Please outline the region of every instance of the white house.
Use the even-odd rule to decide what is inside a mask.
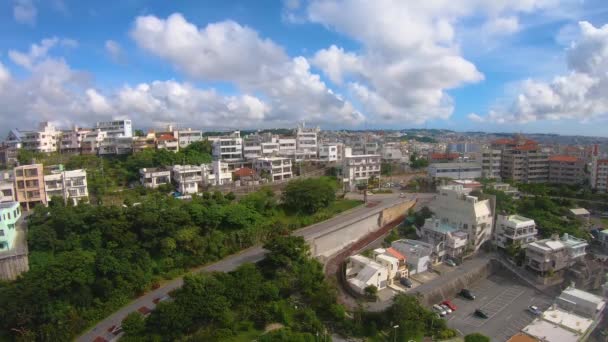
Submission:
[[[559,271],[571,266],[580,258],[584,257],[588,244],[585,240],[577,238],[564,234],[561,238],[555,234],[552,238],[541,240],[528,244],[525,250],[525,265],[535,271],[541,274],[551,271]]]
[[[292,160],[288,158],[276,157],[265,157],[263,158],[259,158],[255,160],[253,165],[255,170],[261,175],[264,173],[267,173],[271,181],[280,181],[293,178],[292,169]]]
[[[194,194],[199,192],[199,185],[203,183],[203,169],[201,166],[193,165],[174,165],[171,170],[172,178],[177,185],[177,191],[183,194]]]
[[[373,250],[374,260],[379,263],[385,266],[389,272],[389,279],[393,280],[403,278],[409,276],[407,265],[407,258],[403,254],[399,253],[395,248],[390,247],[388,248],[378,248]]]
[[[497,246],[501,248],[505,248],[514,244],[524,247],[530,243],[536,241],[537,232],[535,221],[531,219],[518,215],[498,215],[494,235],[494,241]]]
[[[282,157],[290,158],[294,160],[296,159],[296,138],[282,137],[278,139],[279,147],[279,155]]]
[[[69,201],[76,205],[79,203],[88,199],[88,188],[86,171],[82,169],[77,170],[63,171],[52,172],[54,173],[44,176],[45,189],[46,199],[48,203],[52,197],[57,196],[62,198],[66,204]]]
[[[354,255],[349,257],[346,269],[346,279],[353,289],[361,294],[365,294],[365,288],[369,286],[375,286],[378,290],[382,290],[388,286],[390,281],[388,269],[384,266],[371,259],[368,258],[361,255]]]
[[[140,170],[140,182],[144,187],[154,189],[158,188],[158,186],[171,183],[171,171],[167,169],[161,168],[144,168]]]
[[[344,144],[340,143],[324,143],[319,146],[319,160],[325,162],[341,162],[344,156]]]
[[[422,241],[406,239],[401,239],[392,242],[391,247],[406,257],[406,261],[409,269],[409,274],[413,274],[425,272],[431,264],[431,256],[433,252],[433,246],[430,244]]]
[[[446,258],[456,259],[463,256],[468,242],[468,233],[465,231],[460,229],[446,220],[443,221],[435,217],[426,219],[423,227],[416,232],[422,240],[433,245],[433,263],[445,261]]]
[[[223,185],[232,183],[233,179],[232,174],[232,170],[230,170],[229,164],[220,160],[214,160],[211,165],[211,167],[206,166],[206,170],[205,174],[207,175],[206,179],[207,179],[206,183],[213,185]]]
[[[555,302],[564,309],[594,320],[600,317],[606,305],[606,300],[601,297],[585,291],[576,288],[571,286],[562,291],[562,292]]]

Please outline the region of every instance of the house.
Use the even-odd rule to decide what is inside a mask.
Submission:
[[[468,236],[467,232],[462,230],[445,220],[443,221],[435,217],[425,219],[425,225],[416,231],[421,240],[433,245],[432,263],[437,263],[445,261],[446,258],[457,259],[463,256],[468,242]]]
[[[511,196],[515,198],[519,198],[519,193],[518,189],[514,187],[507,183],[492,183],[488,186],[492,189],[503,192],[507,195]]]
[[[319,160],[325,162],[341,162],[344,156],[344,144],[340,143],[324,143],[319,146]]]
[[[52,197],[58,196],[64,200],[64,203],[71,202],[74,206],[83,201],[88,201],[88,195],[89,197],[86,171],[82,169],[77,170],[63,171],[64,170],[55,171],[48,175],[44,175],[45,193],[47,202],[51,201]]]
[[[518,215],[498,215],[497,217],[494,238],[495,245],[502,249],[506,248],[512,245],[523,247],[535,241],[538,231],[534,220]]]
[[[577,260],[581,258],[586,254],[585,248],[589,245],[585,240],[572,237],[565,233],[561,238],[555,235],[552,238],[541,240],[528,244],[525,250],[525,265],[531,269],[543,275],[549,272],[557,272],[573,265]]]
[[[262,158],[255,159],[253,165],[255,170],[259,173],[262,178],[266,178],[267,177],[269,181],[281,181],[293,178],[292,167],[292,160],[288,158],[280,157],[264,157]]]
[[[3,203],[0,203],[0,252],[9,250],[13,248],[14,246],[15,239],[17,235],[16,230],[16,225],[17,221],[21,218],[21,208],[18,202],[7,202]]]
[[[401,239],[392,242],[390,246],[405,257],[409,272],[409,274],[415,274],[425,272],[431,264],[431,256],[433,252],[433,245],[422,241],[406,239]]]
[[[15,186],[13,178],[13,172],[5,171],[0,171],[0,203],[8,202],[12,202],[16,200],[15,195],[15,190],[14,186]]]
[[[146,149],[152,149],[156,148],[156,136],[154,132],[148,132],[145,136],[135,137],[134,136],[132,144],[133,146],[133,152],[136,153],[142,151]]]
[[[241,181],[241,184],[249,182],[256,181],[258,177],[257,178],[257,174],[255,170],[247,167],[243,167],[236,170],[232,173],[235,180],[237,180]]]
[[[369,286],[374,286],[379,290],[386,288],[390,283],[389,271],[386,267],[373,260],[361,255],[354,255],[349,257],[346,266],[346,279],[350,286],[356,291],[361,294],[365,294],[365,289]]]
[[[28,211],[36,205],[47,205],[47,202],[44,185],[43,170],[43,164],[33,164],[31,165],[24,165],[15,167],[13,171],[14,173],[14,180],[16,195],[16,200],[21,204],[24,209]]]
[[[156,149],[160,150],[164,149],[175,153],[179,151],[179,147],[180,147],[178,138],[177,138],[172,134],[168,133],[164,133],[159,135],[156,139]]]
[[[458,179],[462,180],[467,178],[467,180],[481,178],[482,174],[482,169],[481,164],[464,162],[465,163],[438,163],[430,164],[427,169],[428,177],[432,180],[436,180],[441,178]]]
[[[591,224],[590,223],[590,212],[584,208],[574,208],[569,210],[570,215],[580,220],[587,225]]]
[[[233,170],[230,169],[229,164],[221,160],[214,160],[210,166],[204,166],[206,171],[203,173],[207,175],[206,180],[206,184],[213,185],[223,185],[232,183],[233,179],[232,172]]]
[[[575,313],[593,320],[597,320],[600,319],[606,306],[606,300],[599,296],[576,288],[572,286],[569,286],[560,294],[556,301],[557,305],[566,310]]]
[[[199,192],[199,187],[203,182],[203,169],[201,166],[193,165],[174,165],[171,170],[172,179],[177,185],[177,191],[183,194],[194,194]]]
[[[171,184],[171,171],[167,169],[161,168],[144,168],[140,170],[140,181],[143,186],[147,188],[154,189],[158,188],[158,186],[166,184]]]
[[[409,274],[407,266],[407,258],[403,254],[399,253],[395,248],[390,247],[388,248],[378,248],[373,250],[374,260],[379,263],[383,265],[388,269],[389,273],[389,277],[391,280],[403,278],[407,278]]]

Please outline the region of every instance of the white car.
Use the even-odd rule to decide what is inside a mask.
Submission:
[[[447,314],[445,310],[440,306],[436,304],[431,308],[442,317],[446,316]]]
[[[527,308],[528,311],[534,315],[538,316],[542,314],[542,312],[537,306],[531,305]]]
[[[443,304],[439,304],[439,305],[446,313],[447,314],[451,314],[452,312],[452,311],[448,306]]]

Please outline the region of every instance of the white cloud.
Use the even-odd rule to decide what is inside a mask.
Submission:
[[[92,111],[98,114],[111,114],[113,110],[112,106],[108,102],[106,98],[94,89],[90,88],[85,91],[88,100],[88,104]]]
[[[485,118],[475,113],[471,113],[467,115],[468,119],[474,122],[480,123],[485,122]]]
[[[520,28],[518,17],[512,16],[507,17],[501,17],[490,19],[484,23],[482,27],[482,31],[484,35],[496,36],[503,35],[509,35],[518,32]]]
[[[520,92],[509,107],[496,109],[487,116],[487,120],[501,123],[508,122],[518,122],[522,123],[540,120],[553,120],[572,119],[584,121],[607,116],[608,112],[608,51],[608,25],[596,27],[587,22],[579,22],[580,34],[579,39],[571,45],[567,52],[567,58],[569,73],[554,77],[551,82],[545,82],[533,80],[527,80],[521,83]]]
[[[32,1],[30,0],[15,0],[13,8],[13,16],[15,20],[19,23],[31,25],[35,25],[37,16],[37,10]]]
[[[337,84],[342,84],[344,74],[361,73],[363,68],[361,62],[360,57],[353,53],[348,52],[344,52],[344,50],[332,44],[328,49],[319,50],[311,60],[312,64],[324,70],[327,74],[331,81]]]
[[[112,60],[117,63],[123,63],[124,61],[124,54],[122,48],[118,42],[111,40],[106,40],[105,45],[104,43],[105,49],[106,51]]]
[[[70,39],[60,39],[56,37],[43,39],[39,44],[32,44],[28,52],[20,52],[16,50],[9,50],[8,54],[10,59],[16,64],[26,69],[31,69],[35,63],[47,57],[49,50],[59,44],[69,47],[73,47],[77,46],[77,41]]]

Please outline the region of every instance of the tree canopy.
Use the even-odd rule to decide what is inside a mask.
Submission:
[[[328,206],[335,201],[335,194],[337,187],[336,181],[328,177],[322,177],[318,178],[311,178],[300,180],[291,180],[284,189],[282,199],[286,208],[296,213],[313,214],[323,208]]]

